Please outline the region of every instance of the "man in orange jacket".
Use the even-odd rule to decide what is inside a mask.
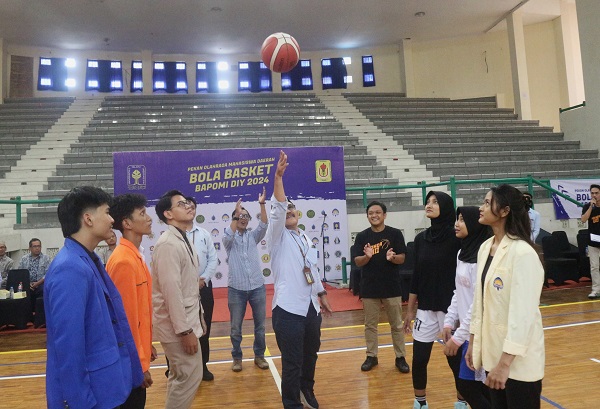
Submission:
[[[144,235],[151,234],[152,219],[147,213],[146,207],[147,199],[141,194],[125,194],[115,197],[113,204],[110,208],[110,214],[114,220],[113,227],[120,231],[123,237],[109,259],[106,268],[108,273],[122,297],[125,311],[137,349],[144,375],[144,383],[138,388],[134,389],[128,399],[120,408],[127,409],[143,409],[146,401],[146,389],[152,385],[153,381],[149,370],[150,364],[156,357],[156,351],[152,344],[152,279],[142,253],[141,242]]]

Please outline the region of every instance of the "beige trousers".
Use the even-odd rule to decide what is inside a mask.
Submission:
[[[203,371],[200,345],[198,345],[198,352],[192,356],[184,352],[182,342],[164,343],[160,342],[169,361],[169,366],[170,370],[167,382],[167,387],[165,409],[188,409],[191,407],[197,391],[202,379]]]
[[[396,358],[406,356],[405,341],[402,323],[402,297],[396,297],[392,298],[376,299],[366,298],[362,299],[365,319],[365,327],[366,355],[376,357],[378,350],[378,326],[381,307],[383,305],[386,311],[391,329],[392,342]]]

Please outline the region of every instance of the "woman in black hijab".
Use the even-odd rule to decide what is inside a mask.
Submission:
[[[432,191],[427,194],[425,207],[426,217],[430,219],[432,225],[415,237],[415,265],[404,326],[405,332],[411,333],[411,322],[414,318],[412,330],[414,342],[413,347],[412,374],[413,386],[415,394],[414,409],[428,409],[426,398],[427,368],[433,345],[443,330],[445,314],[453,296],[456,267],[456,255],[460,247],[460,241],[456,238],[454,230],[455,212],[453,199],[444,192]],[[460,365],[460,357],[447,357],[456,379]]]
[[[457,238],[461,239],[461,248],[458,254],[455,283],[456,288],[445,318],[443,337],[445,343],[444,352],[447,357],[460,357],[460,367],[458,379],[455,383],[460,394],[473,409],[487,409],[491,408],[488,389],[482,381],[486,378],[483,369],[476,372],[468,368],[464,357],[469,344],[471,313],[471,306],[473,302],[477,280],[477,257],[480,246],[492,235],[489,227],[479,223],[479,208],[471,206],[457,208],[457,219],[454,227]],[[456,402],[455,407],[466,407],[464,402]]]

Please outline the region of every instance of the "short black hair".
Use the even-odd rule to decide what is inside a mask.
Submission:
[[[29,242],[29,247],[31,247],[33,243],[33,242],[38,241],[40,242],[40,246],[41,244],[41,240],[37,238],[32,238]]]
[[[189,197],[185,197],[185,199],[194,204],[195,207],[197,207],[197,203],[198,204],[196,200],[193,196],[187,196]]]
[[[243,207],[241,209],[247,212],[249,216],[249,211]],[[234,217],[236,212],[235,208],[234,211],[232,213],[232,217]]]
[[[366,209],[366,211],[367,215],[370,208],[370,207],[375,206],[380,206],[384,214],[387,213],[387,209],[386,205],[381,202],[377,201],[373,201],[369,203]]]
[[[78,232],[81,228],[81,219],[84,212],[88,209],[96,209],[105,204],[112,205],[112,196],[98,187],[90,186],[81,186],[74,188],[61,199],[57,211],[58,217],[64,237],[68,237]]]
[[[596,188],[600,190],[600,185],[598,184],[591,184],[590,187],[590,192],[592,188]]]
[[[146,206],[147,200],[145,196],[141,194],[123,194],[115,197],[109,211],[111,216],[114,220],[113,227],[123,233],[123,227],[122,223],[124,219],[130,218],[135,210]]]
[[[156,205],[155,210],[159,218],[163,223],[167,223],[167,220],[164,214],[165,211],[169,210],[172,206],[171,201],[174,196],[180,195],[185,197],[181,191],[177,190],[170,190],[161,196]]]

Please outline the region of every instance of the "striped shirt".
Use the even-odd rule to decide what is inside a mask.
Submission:
[[[223,239],[223,244],[228,256],[229,271],[228,278],[228,286],[240,291],[249,291],[260,287],[264,285],[264,277],[261,270],[258,252],[257,245],[265,236],[267,230],[268,224],[260,221],[256,230],[249,228],[242,233],[238,231],[232,231],[230,227],[226,227]]]

